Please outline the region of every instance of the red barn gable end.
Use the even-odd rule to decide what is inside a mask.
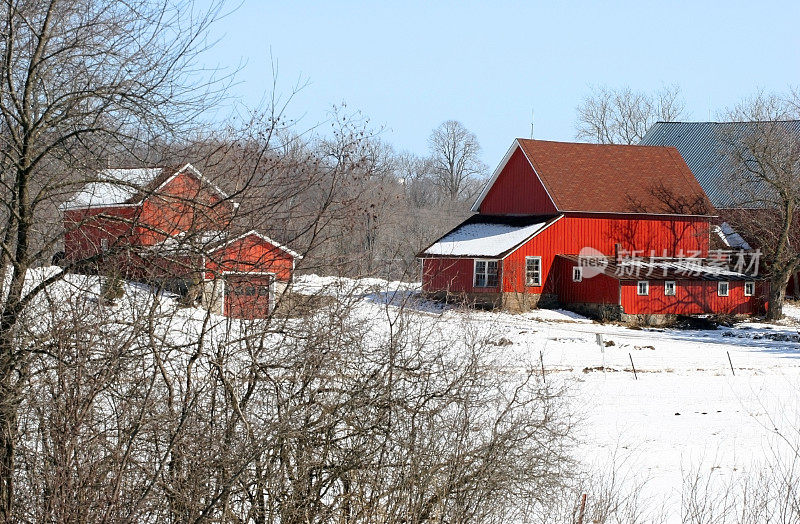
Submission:
[[[480,199],[479,209],[472,209],[486,215],[538,215],[555,214],[557,210],[554,203],[541,181],[533,172],[528,158],[519,147],[512,146],[507,157],[498,168],[495,183],[486,186],[486,195]]]
[[[208,180],[190,164],[177,168],[109,169],[98,173],[98,181],[86,185],[71,199],[63,204],[65,235],[65,263],[84,268],[114,267],[130,278],[154,280],[177,284],[179,288],[187,288],[200,278],[202,287],[201,301],[219,312],[242,318],[260,318],[270,313],[277,293],[284,291],[291,279],[296,260],[303,257],[254,230],[229,240],[237,205],[218,187]],[[202,245],[190,250],[186,247],[188,238]]]
[[[679,282],[680,295],[688,304],[670,306],[672,298],[657,304],[649,295],[628,296],[629,281],[604,272],[582,280],[569,260],[557,258],[561,255],[591,254],[599,258],[623,254],[650,259],[686,259],[708,263],[711,219],[715,210],[675,148],[568,143],[517,139],[472,207],[479,212],[421,252],[423,291],[438,297],[457,296],[478,302],[518,309],[558,303],[591,312],[625,318],[629,315],[663,315],[723,312],[756,313],[763,307],[762,287],[754,284],[754,277],[733,271],[727,272],[729,295],[719,297],[717,281],[697,285],[691,276]],[[749,294],[744,296],[745,281]]]
[[[114,248],[121,250],[133,246],[150,246],[173,236],[191,231],[223,230],[229,227],[236,206],[225,193],[205,178],[190,164],[177,168],[107,169],[98,173],[97,181],[87,184],[61,206],[65,223],[65,258],[70,262],[90,259]]]

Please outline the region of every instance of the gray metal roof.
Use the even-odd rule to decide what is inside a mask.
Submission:
[[[768,189],[756,180],[744,181],[735,177],[729,157],[733,139],[738,136],[746,136],[765,123],[759,122],[657,122],[647,132],[640,145],[676,147],[714,206],[718,208],[753,207],[763,207],[753,201],[753,195],[765,195]],[[800,137],[800,119],[791,121],[771,122],[767,124],[783,127],[782,131]]]

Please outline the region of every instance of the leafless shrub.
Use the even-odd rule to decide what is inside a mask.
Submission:
[[[564,483],[558,497],[545,507],[543,513],[539,514],[537,522],[560,522],[572,524],[578,522],[583,496],[586,496],[584,507],[583,522],[595,524],[654,523],[667,522],[668,514],[658,497],[643,495],[648,486],[649,479],[635,470],[631,456],[616,449],[609,458],[608,465],[600,469],[594,469],[583,463],[582,467],[588,469],[577,474],[571,482]]]
[[[92,299],[101,293],[97,276],[75,276],[51,288],[36,305],[37,324],[29,324],[23,338],[37,356],[29,360],[30,391],[21,404],[17,499],[31,522],[72,520],[91,521],[233,520],[247,522],[345,521],[350,522],[495,522],[545,503],[569,473],[568,435],[572,425],[558,387],[540,382],[534,372],[508,367],[482,335],[465,330],[460,341],[442,335],[438,319],[411,314],[397,304],[385,307],[385,318],[365,318],[356,306],[362,295],[345,289],[332,301],[297,319],[239,322],[198,315],[143,287],[129,286],[117,307],[108,307]]]

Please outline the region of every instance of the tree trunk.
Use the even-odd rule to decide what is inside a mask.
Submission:
[[[785,297],[785,293],[791,273],[787,272],[776,275],[771,279],[768,300],[768,307],[766,315],[766,319],[770,321],[775,321],[780,320],[783,316],[783,306]]]
[[[15,329],[19,317],[25,279],[28,269],[28,249],[31,209],[28,203],[28,170],[18,170],[15,200],[17,205],[16,232],[16,244],[13,257],[14,265],[8,291],[0,318],[0,523],[13,522],[14,496],[14,473],[17,436],[18,413],[20,402],[20,380],[18,376],[25,364],[23,359],[19,359],[16,353],[17,345]]]
[[[14,474],[17,431],[17,408],[15,396],[12,392],[7,391],[6,380],[4,376],[0,412],[0,522],[7,523],[13,521]]]
[[[15,360],[13,323],[8,320],[9,315],[5,313],[0,324],[0,523],[6,523],[14,521],[13,515],[14,503],[14,487],[15,459],[18,425],[18,413],[20,401],[19,382],[16,376],[19,371]],[[17,286],[13,280],[8,295],[14,295],[16,287],[21,289],[21,285]]]

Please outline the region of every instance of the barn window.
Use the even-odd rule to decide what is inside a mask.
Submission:
[[[541,257],[526,257],[526,286],[541,286]]]
[[[107,238],[103,238],[100,240],[100,244],[101,252],[105,252],[108,251],[109,247],[108,239]]]
[[[572,278],[574,283],[575,282],[581,282],[582,280],[582,267],[575,266],[577,267],[573,267]]]
[[[729,282],[725,281],[722,281],[718,282],[718,296],[725,296],[725,297],[729,295]]]
[[[664,292],[665,296],[675,296],[676,294],[676,282],[674,281],[665,281],[664,287],[665,285]]]
[[[474,287],[494,287],[498,286],[498,262],[495,260],[476,260],[474,268]]]
[[[744,283],[744,296],[753,296],[755,293],[755,282],[749,281]]]
[[[637,295],[649,295],[649,281],[638,281],[637,284]]]

